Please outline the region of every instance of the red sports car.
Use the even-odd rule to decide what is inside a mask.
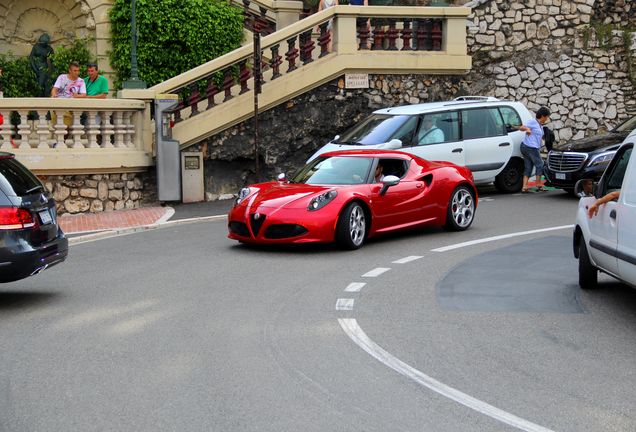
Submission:
[[[447,162],[431,162],[403,152],[382,150],[352,150],[326,153],[308,163],[291,181],[280,175],[279,180],[254,185],[241,189],[228,217],[229,238],[248,243],[271,244],[298,244],[314,242],[330,243],[335,241],[345,249],[358,249],[367,238],[392,231],[428,225],[441,226],[457,231],[467,229],[473,221],[477,204],[477,193],[470,170]]]

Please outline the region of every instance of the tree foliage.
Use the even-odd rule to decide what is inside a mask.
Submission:
[[[151,86],[191,69],[239,47],[243,39],[243,19],[242,10],[221,1],[211,0],[136,0],[136,19],[138,31],[137,57],[138,61],[139,78]],[[131,15],[131,0],[115,0],[110,15],[113,48],[110,54],[110,61],[117,74],[114,87],[121,88],[121,83],[130,77]]]

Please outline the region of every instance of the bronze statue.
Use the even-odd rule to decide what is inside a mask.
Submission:
[[[52,65],[50,57],[54,51],[50,44],[50,37],[47,33],[43,33],[39,38],[38,42],[33,47],[29,59],[30,65],[36,75],[38,84],[40,91],[39,97],[48,97],[50,94],[52,85],[51,80]]]

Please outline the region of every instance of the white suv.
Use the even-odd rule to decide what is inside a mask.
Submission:
[[[594,188],[594,196],[585,196],[580,199],[573,238],[574,254],[579,260],[579,286],[584,289],[596,287],[599,270],[612,276],[636,288],[636,157],[631,157],[636,140],[636,131],[633,131],[625,140],[608,166],[600,181]],[[588,208],[597,198],[616,190],[620,190],[618,201],[612,201],[600,206],[596,216],[588,218]],[[583,194],[583,179],[575,187],[576,192]]]
[[[525,133],[518,131],[518,127],[534,117],[522,103],[500,100],[495,98],[473,96],[460,98],[447,102],[436,102],[377,110],[364,120],[320,149],[309,160],[327,151],[366,148],[398,149],[429,160],[449,161],[461,166],[467,166],[473,173],[476,185],[494,182],[499,191],[516,192],[522,188],[523,162],[520,146]]]

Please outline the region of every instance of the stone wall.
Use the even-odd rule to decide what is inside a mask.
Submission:
[[[628,0],[526,0],[515,2],[496,0],[476,0],[465,3],[474,9],[468,21],[468,49],[473,58],[473,69],[468,75],[456,76],[424,75],[370,75],[370,89],[346,91],[341,78],[261,114],[259,123],[261,179],[273,179],[278,172],[292,172],[303,164],[314,151],[377,108],[451,99],[461,95],[483,95],[522,101],[532,110],[547,104],[553,113],[551,125],[560,141],[592,134],[612,127],[636,113],[635,89],[636,77],[636,37],[626,29],[636,29],[636,5]],[[248,120],[195,146],[205,154],[206,196],[210,199],[237,192],[239,188],[257,179],[254,170],[253,120]]]
[[[97,212],[138,208],[144,203],[155,201],[155,185],[148,173],[123,173],[121,174],[73,175],[59,176],[39,176],[47,188],[51,191],[57,203],[57,214],[71,213],[70,214],[90,212]]]

